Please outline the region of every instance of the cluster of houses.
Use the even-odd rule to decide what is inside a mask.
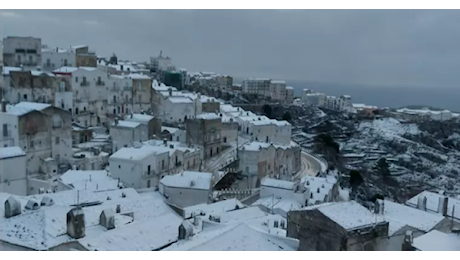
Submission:
[[[322,93],[315,92],[309,89],[304,89],[301,99],[302,103],[306,106],[323,108],[327,109],[348,112],[357,112],[354,108],[351,100],[351,96],[347,95],[343,95],[339,97],[333,96],[327,96],[326,94]]]
[[[288,104],[292,104],[294,99],[294,91],[293,87],[287,86],[286,82],[281,80],[274,80],[266,78],[247,78],[242,82],[241,86],[241,90],[243,93],[257,95],[263,97],[268,98],[273,101]]]
[[[291,138],[292,127],[289,122],[271,119],[198,93],[186,92],[160,82],[174,68],[169,57],[158,56],[148,65],[118,60],[114,54],[109,60],[98,57],[85,46],[74,46],[68,49],[42,47],[40,39],[28,37],[8,37],[3,40],[2,95],[0,118],[2,129],[0,137],[0,242],[1,250],[76,250],[80,251],[197,250],[256,251],[335,250],[460,250],[457,245],[460,221],[460,200],[437,193],[424,192],[402,204],[378,199],[371,210],[349,199],[348,191],[340,188],[340,177],[323,172],[317,176],[296,176],[301,170],[301,149]],[[280,81],[249,79],[242,85],[243,92],[261,94],[279,101],[292,100],[292,89]],[[196,80],[204,80],[221,87],[234,86],[227,76],[200,73],[191,75]],[[234,181],[222,191],[215,188],[224,179]],[[436,246],[426,242],[434,237],[443,242]],[[339,106],[348,107],[348,101],[344,101]],[[233,173],[233,178],[224,178]]]

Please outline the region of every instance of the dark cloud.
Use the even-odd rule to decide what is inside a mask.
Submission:
[[[214,71],[243,77],[248,76],[268,77],[284,79],[301,79],[348,83],[441,86],[458,86],[460,71],[460,12],[455,10],[241,10],[23,10],[2,10],[0,15],[3,25],[3,35],[28,35],[41,37],[43,42],[53,46],[65,47],[74,44],[87,44],[101,55],[110,55],[113,51],[122,59],[146,60],[160,51],[172,57],[176,65],[192,70]]]

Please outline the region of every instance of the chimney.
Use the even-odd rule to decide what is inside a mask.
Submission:
[[[179,231],[178,238],[180,240],[184,240],[188,238],[192,235],[193,235],[193,228],[189,221],[185,219],[179,227]]]
[[[448,197],[439,197],[438,208],[438,213],[442,213],[442,215],[446,217],[447,216],[448,206]]]
[[[104,227],[108,230],[114,229],[115,227],[115,215],[112,209],[106,209],[102,211],[100,215],[99,224]]]
[[[26,205],[25,208],[29,210],[36,210],[40,208],[40,206],[37,201],[31,200],[29,200]]]
[[[71,237],[75,239],[83,238],[85,235],[85,222],[83,210],[80,208],[72,208],[67,214],[67,234]]]
[[[45,196],[42,199],[40,204],[42,205],[40,206],[50,206],[54,205],[54,203],[53,199],[49,198],[51,197]]]
[[[417,204],[417,208],[421,210],[426,211],[426,207],[427,199],[425,196],[419,196],[418,199]]]
[[[5,218],[8,218],[16,216],[21,214],[21,204],[15,197],[11,196],[5,201],[4,206],[4,213]]]
[[[3,98],[1,102],[1,104],[2,112],[6,112],[6,102],[4,98]]]

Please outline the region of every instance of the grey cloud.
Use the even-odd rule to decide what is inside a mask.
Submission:
[[[253,76],[286,79],[300,79],[350,83],[434,86],[458,86],[460,70],[460,13],[456,10],[64,10],[4,10],[0,15],[3,22],[3,35],[30,35],[41,37],[46,44],[63,47],[75,44],[88,44],[101,55],[110,55],[113,51],[122,59],[146,60],[160,51],[172,57],[175,63],[192,71],[200,70],[213,71],[238,76]]]

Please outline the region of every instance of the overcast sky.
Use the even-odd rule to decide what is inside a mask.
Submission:
[[[199,10],[67,10],[0,10],[1,32],[4,38],[8,35],[41,37],[43,43],[53,47],[65,47],[78,44],[87,44],[100,55],[109,56],[114,52],[121,59],[144,61],[160,52],[173,58],[174,64],[180,68],[186,68],[190,71],[211,71],[243,77],[250,76],[282,79],[315,80],[319,81],[381,85],[460,86],[460,12],[455,10],[418,11],[408,10]]]

